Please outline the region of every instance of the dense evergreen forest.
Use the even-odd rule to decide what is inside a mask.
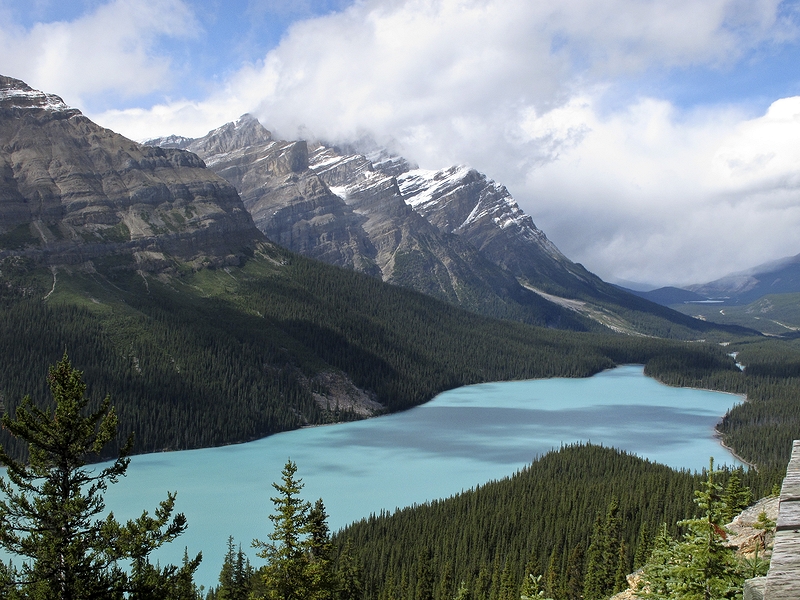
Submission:
[[[543,576],[541,588],[549,598],[568,599],[584,597],[584,582],[592,555],[592,544],[599,533],[613,528],[606,578],[613,584],[618,572],[623,577],[643,564],[663,523],[674,537],[678,532],[677,521],[699,514],[693,497],[707,474],[677,471],[616,450],[590,445],[574,445],[549,453],[512,477],[483,485],[457,496],[370,517],[347,527],[333,537],[338,548],[353,547],[362,578],[364,599],[443,600],[456,597],[495,600],[518,600],[525,576],[531,574]],[[756,498],[768,494],[775,481],[753,471],[724,472],[719,482],[726,487],[734,472],[737,481],[750,488]]]
[[[12,415],[26,393],[42,404],[49,396],[47,370],[67,349],[89,385],[87,408],[103,408],[102,399],[110,393],[121,434],[94,457],[116,456],[129,432],[135,432],[135,451],[186,448],[240,441],[303,425],[358,417],[317,399],[329,392],[319,373],[339,371],[393,412],[416,405],[447,388],[490,380],[589,375],[621,363],[645,363],[646,373],[672,385],[704,387],[746,394],[750,400],[728,413],[720,425],[727,443],[760,469],[735,474],[759,496],[769,492],[785,470],[791,439],[800,437],[800,349],[794,340],[730,339],[725,345],[539,328],[507,321],[495,321],[448,306],[419,294],[274,249],[237,269],[192,271],[154,278],[125,268],[84,272],[23,270],[3,272],[0,354],[5,367],[0,386],[5,410]],[[344,587],[319,599],[440,600],[450,597],[496,600],[519,599],[527,574],[540,574],[544,592],[556,599],[583,597],[601,531],[616,531],[602,571],[618,585],[620,576],[643,563],[663,522],[676,537],[677,522],[698,513],[692,497],[705,475],[680,472],[611,449],[573,445],[542,457],[514,477],[444,500],[369,517],[336,534],[327,548]],[[230,547],[218,588],[210,597],[227,599],[222,576],[238,572],[257,596],[269,572]],[[140,581],[181,582],[181,598],[199,597],[190,575],[198,559],[188,559],[171,574],[144,561]],[[3,429],[7,461],[26,457],[26,446]],[[265,544],[261,558],[272,560]],[[726,472],[723,484],[735,478]]]
[[[622,363],[647,363],[649,373],[672,383],[696,385],[723,379],[733,389],[744,379],[725,349],[715,344],[692,344],[651,338],[557,330],[486,318],[450,306],[413,291],[389,285],[351,271],[334,268],[268,245],[241,268],[189,270],[154,276],[135,271],[119,257],[96,262],[94,271],[61,268],[53,272],[5,260],[2,271],[0,357],[6,367],[0,377],[0,392],[6,410],[11,411],[26,393],[38,401],[46,397],[42,374],[66,349],[85,374],[94,400],[109,392],[117,409],[123,433],[136,432],[135,452],[190,448],[244,441],[308,424],[355,418],[353,413],[339,408],[321,373],[338,372],[379,401],[385,411],[397,411],[425,402],[441,391],[470,383],[542,377],[585,377]],[[760,461],[760,457],[744,454],[748,460]]]

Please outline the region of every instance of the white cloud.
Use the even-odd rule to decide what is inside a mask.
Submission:
[[[266,126],[289,138],[304,130],[334,141],[370,130],[379,140],[391,138],[413,159],[429,169],[466,162],[505,184],[536,221],[566,254],[604,276],[686,283],[711,279],[735,268],[800,251],[793,246],[798,219],[795,99],[779,101],[760,119],[751,119],[731,108],[712,108],[686,115],[658,98],[631,98],[626,105],[600,109],[617,79],[694,66],[730,67],[754,49],[797,36],[792,22],[780,17],[778,0],[363,0],[338,13],[297,22],[261,62],[245,66],[228,79],[224,88],[201,100],[165,100],[150,109],[114,110],[89,116],[136,139],[172,133],[197,136],[246,112],[254,112]],[[41,60],[53,81],[42,86],[57,93],[74,88],[79,97],[94,86],[111,85],[125,92],[127,81],[151,90],[163,85],[170,63],[148,53],[155,35],[189,35],[195,26],[182,24],[178,16],[185,7],[176,1],[162,3],[161,16],[151,21],[138,13],[121,32],[137,44],[111,41],[110,63],[131,64],[131,75],[120,75],[91,53],[98,45],[71,47],[78,26],[94,31],[107,20],[99,15],[122,10],[131,3],[112,3],[79,23],[47,25],[47,37],[32,29],[22,41],[61,40],[51,62]],[[100,61],[96,77],[58,71],[56,58],[64,54],[90,65]]]
[[[156,45],[161,37],[185,37],[197,34],[198,25],[190,9],[180,0],[117,0],[100,6],[93,12],[70,22],[38,23],[29,29],[5,25],[0,28],[0,72],[23,79],[33,87],[58,94],[73,105],[87,105],[96,94],[110,93],[123,98],[142,96],[154,91],[168,89],[174,74],[171,59],[157,53]]]
[[[588,99],[561,110],[571,116],[572,127],[583,125],[588,131],[581,143],[561,154],[559,159],[530,172],[528,180],[519,184],[523,205],[564,252],[607,277],[685,284],[706,281],[731,271],[800,252],[796,232],[800,225],[800,96],[776,101],[763,117],[749,119],[734,111],[705,112],[681,118],[667,102],[643,99],[625,111],[601,118]],[[568,117],[562,113],[560,129]]]

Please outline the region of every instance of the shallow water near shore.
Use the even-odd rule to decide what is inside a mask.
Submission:
[[[229,534],[233,536],[256,566],[262,564],[250,547],[253,538],[268,539],[274,482],[288,458],[296,462],[305,487],[302,496],[308,501],[324,498],[332,531],[373,513],[449,496],[491,480],[508,476],[549,450],[580,441],[617,447],[675,468],[701,470],[713,455],[717,464],[740,464],[716,440],[713,429],[723,415],[742,398],[733,395],[699,390],[668,387],[644,376],[642,366],[623,366],[586,379],[557,379],[479,384],[445,392],[423,406],[401,413],[354,423],[310,428],[279,434],[250,443],[217,448],[134,456],[127,477],[109,489],[106,503],[119,519],[133,518],[146,509],[152,512],[169,491],[178,491],[176,510],[187,515],[189,531],[156,556],[163,562],[180,562],[185,546],[191,556],[202,550],[204,558],[195,580],[201,585],[216,585]]]

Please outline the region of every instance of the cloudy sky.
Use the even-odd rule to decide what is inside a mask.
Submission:
[[[282,138],[315,136],[333,141],[368,133],[429,169],[464,162],[505,184],[523,208],[566,255],[607,279],[669,284],[702,282],[770,260],[800,253],[800,0],[70,0],[0,0],[0,73],[25,80],[33,87],[57,94],[98,123],[138,140],[173,133],[194,137],[250,111]]]

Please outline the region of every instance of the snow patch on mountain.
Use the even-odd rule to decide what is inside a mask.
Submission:
[[[185,149],[194,139],[178,135],[170,135],[161,137],[147,139],[142,142],[144,145],[151,146],[155,146],[164,148]]]
[[[58,96],[31,89],[26,86],[26,88],[14,87],[10,87],[0,88],[0,104],[5,108],[16,108],[20,109],[33,108],[38,108],[53,112],[76,111],[76,109],[71,108]]]
[[[505,187],[466,165],[460,165],[437,171],[420,169],[411,170],[397,177],[398,186],[406,202],[426,218],[437,219],[437,214],[452,209],[453,218],[446,221],[446,229],[453,233],[461,233],[473,226],[488,219],[498,228],[540,246],[546,253],[555,258],[564,258],[561,253],[534,224],[532,220],[519,206]],[[459,205],[460,209],[454,209],[454,205]],[[440,228],[444,222],[439,221]]]
[[[409,204],[416,209],[424,209],[426,205],[438,202],[440,198],[460,185],[473,169],[464,165],[460,165],[437,171],[420,169],[412,170],[398,177],[398,184],[404,196]]]

